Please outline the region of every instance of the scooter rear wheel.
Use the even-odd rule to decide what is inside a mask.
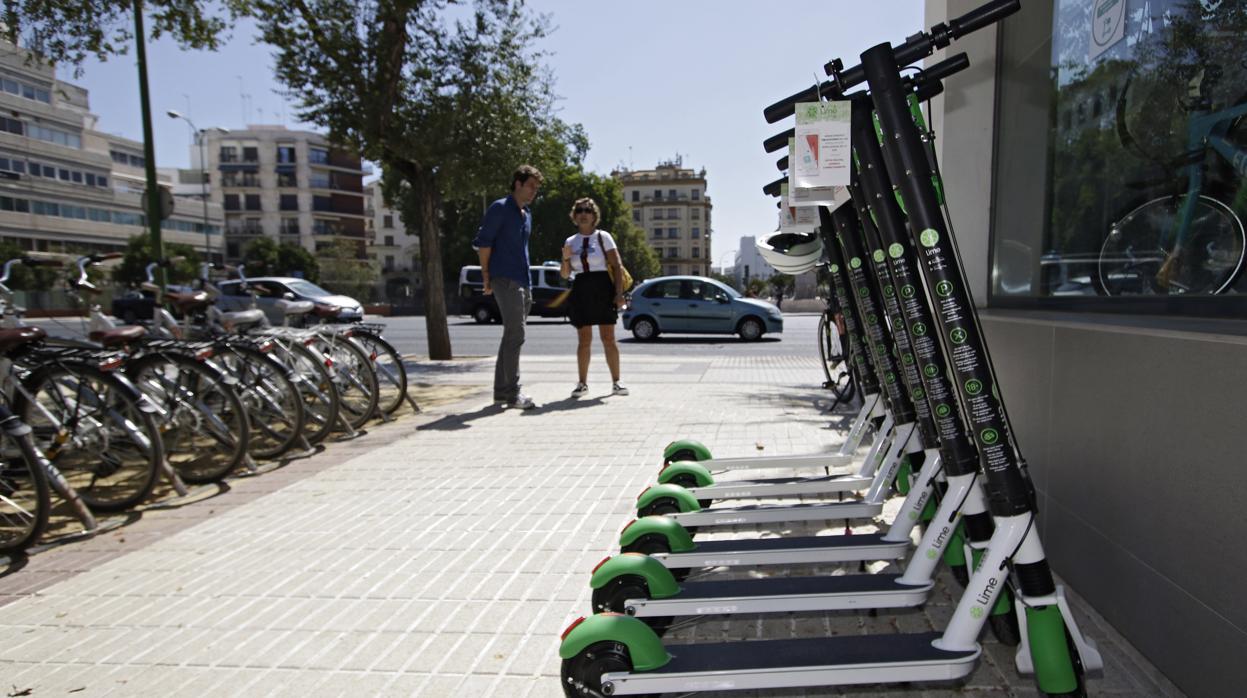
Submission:
[[[566,698],[604,698],[611,694],[603,690],[601,676],[606,673],[615,672],[632,672],[632,664],[626,646],[617,642],[605,641],[591,645],[576,655],[562,662],[561,675],[561,682]],[[656,698],[655,694],[646,694],[651,698]]]

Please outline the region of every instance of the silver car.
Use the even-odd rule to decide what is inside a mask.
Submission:
[[[256,307],[264,311],[270,323],[274,325],[281,325],[284,319],[282,314],[275,306],[275,301],[280,299],[310,301],[315,304],[314,314],[329,320],[344,322],[355,322],[363,320],[363,307],[357,300],[348,296],[332,293],[307,280],[294,277],[252,277],[247,279],[247,284],[262,292],[256,297]],[[251,297],[237,279],[218,283],[221,293],[216,305],[227,312],[251,308]]]

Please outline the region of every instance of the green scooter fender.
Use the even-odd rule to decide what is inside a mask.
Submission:
[[[1025,611],[1027,622],[1027,632],[1036,679],[1042,692],[1049,694],[1070,693],[1077,689],[1078,681],[1067,641],[1064,620],[1057,605],[1040,607],[1027,607]]]
[[[667,498],[674,499],[679,507],[680,512],[700,511],[701,507],[697,499],[686,489],[678,485],[670,484],[659,484],[648,488],[638,496],[636,507],[641,510],[659,500]]]
[[[714,485],[714,480],[708,469],[694,461],[674,461],[662,469],[658,478],[659,483],[668,484],[678,477],[683,476],[691,477],[699,488]]]
[[[596,589],[603,587],[613,579],[625,575],[641,576],[645,581],[652,599],[669,598],[679,593],[679,587],[674,577],[668,569],[657,560],[649,556],[638,553],[624,553],[611,558],[594,571],[590,581],[591,588]]]
[[[667,541],[671,553],[689,552],[695,548],[691,536],[683,526],[670,517],[658,516],[646,516],[633,521],[621,531],[620,542],[621,547],[625,547],[635,542],[644,536],[654,534],[664,537]]]
[[[559,657],[566,660],[574,657],[593,644],[606,641],[621,643],[627,647],[634,671],[650,671],[666,665],[671,659],[657,634],[641,620],[630,616],[606,612],[586,618],[573,627],[564,637],[559,648]]]
[[[671,443],[664,449],[663,458],[665,463],[675,460],[684,460],[703,461],[712,459],[709,449],[699,442],[694,440],[679,440]]]

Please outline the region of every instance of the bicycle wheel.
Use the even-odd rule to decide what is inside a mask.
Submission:
[[[1184,196],[1168,196],[1151,200],[1133,210],[1113,225],[1101,249],[1098,262],[1099,283],[1106,296],[1218,294],[1235,281],[1241,271],[1247,246],[1242,222],[1227,205],[1208,196],[1201,195],[1197,200],[1181,250],[1175,248]]]
[[[0,554],[9,555],[20,553],[37,541],[47,524],[48,512],[51,505],[49,487],[41,461],[41,455],[36,452],[29,428],[10,412],[7,407],[0,405],[0,426],[7,438],[0,463]]]
[[[401,356],[393,346],[379,335],[370,332],[355,330],[352,336],[371,357],[378,381],[378,410],[387,415],[392,414],[400,408],[406,396],[408,381],[406,369]]]
[[[89,508],[101,511],[120,511],[141,502],[152,491],[164,453],[160,432],[153,415],[142,406],[146,398],[126,379],[89,365],[60,362],[36,367],[21,385],[15,396],[13,408],[18,417],[32,428],[36,445],[60,472]]]
[[[140,390],[164,411],[161,425],[166,457],[182,479],[193,485],[220,481],[241,463],[248,451],[250,436],[250,424],[243,404],[237,392],[226,383],[225,376],[218,370],[191,357],[172,354],[147,354],[127,363],[126,373]]]
[[[336,425],[340,409],[340,398],[332,377],[319,355],[296,341],[275,341],[276,350],[273,356],[290,370],[290,374],[303,399],[304,415],[304,436],[309,443],[314,445],[324,441]]]
[[[839,403],[851,400],[855,393],[855,386],[847,360],[847,348],[843,342],[833,315],[828,311],[823,312],[818,328],[819,353],[825,376],[824,387],[832,391]]]
[[[251,423],[250,455],[258,459],[277,458],[293,447],[304,426],[304,406],[302,397],[294,382],[287,375],[287,369],[271,356],[254,347],[239,344],[218,346],[218,353],[214,359],[226,373],[236,379],[238,392]]]
[[[359,429],[371,418],[377,409],[378,395],[378,385],[377,376],[368,354],[353,339],[336,335],[321,334],[311,345],[324,356],[339,395],[339,404],[346,421],[354,429]]]

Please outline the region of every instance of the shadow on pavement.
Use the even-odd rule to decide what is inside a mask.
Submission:
[[[469,422],[481,418],[503,413],[503,407],[492,403],[473,412],[457,415],[450,415],[416,428],[417,431],[430,430],[442,430],[451,431],[471,428]]]
[[[551,412],[567,411],[605,404],[603,397],[596,397],[594,398],[565,398],[560,400],[539,405],[532,409],[523,411],[522,415],[527,416],[533,415],[533,416]]]
[[[662,335],[656,339],[648,340],[639,340],[634,337],[618,337],[620,343],[645,345],[678,344],[711,344],[724,345],[728,344],[739,345],[778,343],[782,339],[778,337],[768,337],[764,336],[758,340],[748,341],[737,338],[726,338],[722,336],[710,337],[673,337]]]

